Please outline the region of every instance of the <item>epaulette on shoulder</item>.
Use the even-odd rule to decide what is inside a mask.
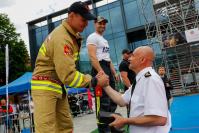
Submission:
[[[150,72],[146,72],[148,73],[144,73],[146,74],[144,75],[146,78],[151,76],[151,73]]]

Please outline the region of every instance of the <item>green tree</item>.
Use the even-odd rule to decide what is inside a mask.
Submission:
[[[5,65],[5,47],[7,43],[9,47],[9,82],[10,82],[16,79],[24,73],[30,70],[30,59],[27,51],[25,45],[24,41],[20,38],[20,34],[18,33],[16,33],[16,29],[12,23],[11,24],[10,20],[6,14],[4,14],[0,13],[0,86],[5,84],[6,70]]]

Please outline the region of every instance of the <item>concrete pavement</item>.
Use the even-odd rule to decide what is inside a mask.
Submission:
[[[73,119],[74,121],[73,120],[74,124],[74,133],[90,133],[97,128],[96,121],[96,119],[95,112],[92,114],[85,114],[81,116],[76,117]],[[118,106],[116,111],[117,113],[121,113],[122,115],[122,116],[126,117],[127,115],[126,107],[120,107]]]

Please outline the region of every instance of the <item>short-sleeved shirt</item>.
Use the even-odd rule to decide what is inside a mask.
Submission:
[[[128,61],[123,59],[119,66],[119,71],[122,72],[127,72],[128,76],[128,78],[131,84],[132,84],[134,80],[136,75],[135,72],[129,69],[129,62]],[[125,91],[129,88],[125,86]]]
[[[171,122],[170,114],[168,110],[166,96],[163,82],[159,75],[150,67],[147,67],[138,73],[136,77],[136,84],[132,97],[131,96],[131,88],[126,91],[123,95],[123,97],[124,101],[128,104],[131,98],[131,101],[130,117],[138,117],[148,115],[154,115],[158,116],[167,117],[167,124],[164,126],[142,126],[130,125],[130,133],[168,133],[170,129],[171,124],[170,120]],[[148,74],[148,75],[145,74],[149,73]]]
[[[88,36],[86,44],[87,46],[91,44],[96,46],[97,48],[96,54],[98,61],[104,60],[109,61],[111,61],[109,51],[109,45],[107,40],[101,35],[95,32],[93,33]]]

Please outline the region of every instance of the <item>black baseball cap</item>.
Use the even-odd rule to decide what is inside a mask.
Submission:
[[[78,2],[74,2],[68,9],[68,13],[73,12],[80,14],[81,16],[87,20],[96,20],[95,14],[94,16],[92,13],[91,14],[88,6],[86,3],[79,1]]]
[[[130,54],[130,51],[128,49],[124,49],[122,52],[122,54]]]

